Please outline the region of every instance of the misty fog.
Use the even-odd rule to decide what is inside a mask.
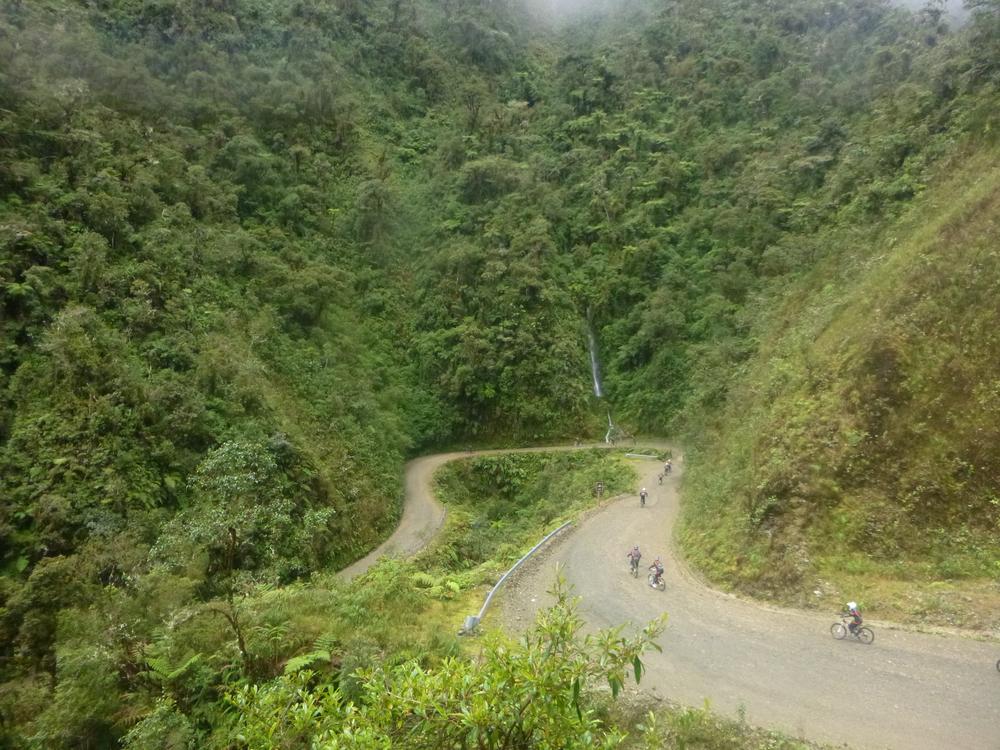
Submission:
[[[629,0],[528,0],[540,12],[557,17],[566,18],[581,12],[588,12],[614,9],[631,1]],[[889,0],[890,3],[916,11],[926,6],[931,5],[943,7],[947,16],[954,22],[963,22],[969,14],[965,8],[963,0],[907,0]]]

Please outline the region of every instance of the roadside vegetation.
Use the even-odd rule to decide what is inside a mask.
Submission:
[[[197,561],[157,565],[131,583],[128,597],[113,586],[85,588],[77,605],[64,605],[56,634],[58,687],[52,696],[48,675],[26,673],[8,680],[0,692],[0,708],[12,728],[28,746],[78,747],[82,738],[96,747],[121,742],[127,748],[248,747],[291,746],[326,732],[323,724],[275,725],[265,711],[289,711],[301,701],[335,700],[342,713],[352,705],[371,711],[371,722],[385,705],[371,691],[382,682],[369,669],[378,664],[390,679],[406,679],[418,667],[431,686],[481,649],[476,639],[462,644],[456,635],[465,615],[478,610],[488,586],[546,532],[596,502],[593,484],[603,480],[609,495],[628,490],[635,474],[618,451],[584,450],[566,453],[512,454],[462,460],[446,466],[437,482],[449,512],[447,528],[429,549],[412,561],[386,560],[349,584],[331,572],[317,573],[305,581],[278,586],[259,581],[259,571],[217,568],[207,581]],[[559,716],[568,731],[586,731],[567,702]],[[575,616],[557,626],[563,639],[579,627]],[[496,646],[496,669],[514,668],[502,663],[512,646]],[[69,575],[68,570],[48,568],[54,586]],[[414,731],[432,738],[431,724]],[[578,689],[567,700],[589,700]],[[327,719],[341,726],[338,713]],[[634,654],[625,660],[631,670]]]
[[[360,694],[355,700],[334,682],[317,681],[317,675],[305,669],[262,686],[242,687],[227,698],[234,708],[233,731],[241,746],[254,750],[311,746],[360,749],[471,747],[499,750],[506,748],[569,750],[592,748],[635,750],[683,750],[696,747],[723,750],[814,750],[819,746],[715,716],[710,710],[662,706],[651,709],[621,696],[633,685],[641,684],[644,652],[654,650],[664,622],[657,621],[634,633],[624,634],[617,629],[582,635],[583,621],[576,613],[571,594],[560,581],[553,591],[555,604],[539,613],[536,623],[516,643],[496,631],[485,639],[473,660],[449,658],[428,670],[411,661],[394,668],[374,666],[357,673],[355,685]]]
[[[439,539],[418,557],[418,563],[430,569],[465,571],[467,575],[494,576],[510,567],[522,554],[547,533],[599,501],[595,494],[596,483],[603,482],[605,499],[633,490],[635,473],[619,452],[595,449],[584,451],[541,453],[515,453],[458,460],[445,465],[439,472],[435,481],[437,496],[448,508],[446,526]]]
[[[623,750],[688,750],[700,748],[716,750],[823,750],[830,747],[775,732],[753,727],[742,721],[725,718],[713,712],[709,703],[700,708],[671,705],[644,708],[635,704],[623,710],[622,705],[629,706],[628,702],[624,701],[611,710],[620,724],[633,729],[622,745]]]

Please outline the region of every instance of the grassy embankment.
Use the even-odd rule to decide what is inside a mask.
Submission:
[[[539,453],[516,453],[454,461],[442,467],[435,480],[437,496],[448,507],[448,519],[440,539],[417,558],[416,565],[429,573],[440,572],[461,578],[464,587],[493,580],[545,534],[594,504],[594,486],[599,481],[605,482],[605,496],[612,496],[629,490],[636,475],[619,452],[592,449],[569,452]]]
[[[758,333],[762,345],[737,384],[728,410],[688,456],[690,469],[681,542],[693,563],[719,585],[795,605],[831,608],[853,597],[872,615],[895,620],[979,628],[993,627],[1000,604],[1000,499],[994,493],[1000,479],[1000,280],[1000,252],[996,244],[1000,214],[1000,170],[995,149],[957,156],[903,217],[868,237],[845,231],[829,240],[841,248],[833,259],[783,295]]]

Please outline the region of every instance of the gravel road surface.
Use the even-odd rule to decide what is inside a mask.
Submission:
[[[996,668],[1000,644],[955,636],[920,634],[875,621],[867,622],[876,632],[875,644],[867,646],[853,640],[835,641],[828,632],[835,613],[827,615],[775,608],[709,589],[687,570],[670,541],[678,507],[678,486],[684,465],[679,456],[672,476],[658,485],[659,462],[636,460],[641,483],[651,491],[645,508],[640,508],[637,495],[623,498],[587,515],[570,533],[561,536],[533,564],[513,578],[484,623],[514,630],[525,627],[548,601],[557,563],[582,599],[580,611],[591,628],[647,621],[666,611],[669,617],[661,654],[649,653],[642,690],[698,707],[708,698],[714,709],[735,717],[742,709],[750,722],[823,742],[846,743],[853,748],[907,750],[1000,750],[1000,675]],[[382,546],[340,573],[347,580],[362,573],[383,555],[411,556],[429,542],[444,523],[445,511],[432,495],[432,474],[445,462],[474,454],[460,452],[424,457],[407,464],[405,509],[398,529]],[[666,592],[657,591],[629,575],[625,555],[635,542],[642,546],[644,567],[659,554],[666,564]]]
[[[836,616],[775,608],[724,594],[707,587],[688,571],[670,542],[678,507],[678,484],[684,462],[677,460],[673,476],[657,485],[658,462],[637,462],[641,483],[651,491],[645,508],[640,508],[637,495],[624,498],[587,517],[572,533],[564,537],[502,595],[495,622],[513,630],[526,626],[548,601],[557,563],[582,600],[580,611],[591,628],[645,622],[667,611],[669,624],[660,642],[665,652],[648,654],[641,688],[684,704],[699,706],[708,698],[714,709],[735,717],[742,706],[749,722],[821,742],[846,743],[853,748],[891,748],[895,750],[1000,750],[1000,676],[995,665],[1000,655],[1000,644],[959,637],[916,633],[871,621],[876,637],[872,645],[832,639],[829,629]],[[666,564],[666,592],[655,591],[646,584],[645,567],[658,554]],[[643,553],[643,572],[638,580],[629,575],[625,554],[637,542]]]

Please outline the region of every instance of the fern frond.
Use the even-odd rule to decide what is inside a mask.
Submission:
[[[318,661],[330,662],[331,657],[330,652],[325,650],[319,650],[291,658],[286,663],[283,671],[285,675],[293,674],[314,664]]]
[[[422,588],[429,588],[434,587],[437,583],[437,579],[433,576],[424,572],[416,572],[412,575],[411,579],[415,586]]]
[[[315,644],[315,648],[318,650],[323,650],[333,652],[339,643],[337,636],[331,633],[326,633],[316,639]]]

